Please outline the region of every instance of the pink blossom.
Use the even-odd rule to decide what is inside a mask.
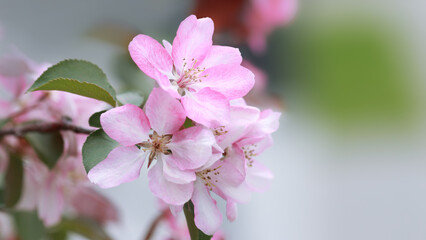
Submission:
[[[39,92],[31,94],[24,94],[32,82],[43,72],[46,67],[44,64],[40,65],[34,63],[26,57],[21,54],[14,54],[16,55],[5,56],[0,59],[0,106],[2,110],[0,113],[0,119],[9,117],[15,115],[28,107],[29,109],[35,103],[39,101],[43,94]]]
[[[213,192],[227,201],[227,218],[232,221],[236,218],[237,212],[237,203],[244,203],[249,201],[252,191],[263,191],[267,188],[269,181],[272,177],[272,173],[254,158],[272,144],[270,134],[278,129],[278,121],[280,114],[269,110],[261,112],[258,109],[241,104],[237,106],[231,106],[231,123],[214,130],[218,144],[225,150],[222,158],[211,165],[200,168],[196,173],[197,177],[194,187],[194,192],[191,199],[194,204],[195,222],[198,228],[207,234],[214,234],[221,224],[222,217],[215,201],[209,193]]]
[[[151,37],[142,34],[135,37],[129,46],[130,55],[142,71],[152,78],[156,80],[159,86],[181,102],[186,116],[199,123],[208,127],[216,127],[229,122],[229,101],[246,95],[254,84],[254,76],[250,71],[240,65],[242,60],[239,50],[231,47],[212,45],[213,21],[209,18],[198,19],[192,14],[180,24],[172,45],[164,40],[164,47]]]
[[[212,147],[215,143],[215,138],[209,129],[200,126],[196,126],[180,130],[185,120],[185,113],[181,104],[167,93],[159,88],[154,88],[146,103],[145,111],[133,105],[128,104],[111,110],[101,115],[101,124],[104,131],[121,145],[111,151],[107,158],[91,169],[88,175],[91,181],[103,188],[113,187],[135,179],[139,176],[141,168],[146,158],[149,158],[148,168],[155,158],[157,163],[148,171],[149,186],[154,195],[171,205],[182,205],[190,199],[193,191],[193,183],[196,177],[194,170],[205,164],[212,157]]]
[[[38,214],[46,226],[52,226],[58,223],[61,219],[64,212],[70,211],[75,213],[79,216],[87,217],[102,223],[117,220],[117,213],[115,207],[106,199],[91,189],[84,169],[81,160],[75,157],[62,157],[51,171],[46,166],[36,159],[30,159],[25,162],[25,172],[23,193],[17,207],[18,209],[27,210],[33,210],[37,209]]]
[[[285,24],[292,20],[297,10],[297,0],[251,0],[251,5],[246,15],[246,20],[247,28],[249,32],[248,41],[249,45],[253,51],[258,52],[263,52],[266,47],[266,38],[275,28]]]

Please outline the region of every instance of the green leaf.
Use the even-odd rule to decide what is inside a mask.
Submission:
[[[64,143],[60,132],[44,133],[31,132],[25,135],[25,137],[28,142],[34,149],[41,161],[44,163],[51,169],[54,167],[62,154],[64,149]]]
[[[5,177],[4,200],[5,206],[9,208],[15,206],[18,202],[20,198],[22,190],[23,184],[23,164],[22,159],[18,156],[14,154],[10,154],[9,158],[10,157]]]
[[[100,117],[101,115],[107,111],[108,110],[105,110],[97,112],[92,115],[91,116],[89,119],[89,125],[93,127],[100,128],[101,128]]]
[[[187,223],[188,229],[190,233],[191,240],[209,240],[213,237],[203,233],[201,230],[196,227],[194,219],[194,207],[192,201],[186,202],[183,208],[185,216]]]
[[[126,93],[119,94],[117,97],[117,98],[121,104],[122,105],[127,104],[131,104],[135,105],[139,107],[142,106],[143,102],[144,102],[144,98],[141,93],[135,92],[124,92]]]
[[[99,100],[106,102],[112,106],[116,106],[116,98],[115,91],[109,83],[105,74],[98,66],[90,62],[82,60],[64,60],[46,70],[35,82],[28,91],[30,92],[40,90],[57,90],[64,91]]]
[[[45,239],[44,237],[46,232],[43,224],[36,214],[36,212],[32,212],[16,211],[17,212],[12,212],[12,214],[14,218],[16,230],[20,240],[40,240]]]
[[[87,173],[95,166],[100,162],[106,158],[111,151],[119,145],[119,144],[108,136],[102,129],[99,129],[89,135],[85,142],[83,146],[82,152],[83,158],[83,163]]]
[[[10,121],[10,119],[8,118],[4,119],[0,119],[0,129]]]

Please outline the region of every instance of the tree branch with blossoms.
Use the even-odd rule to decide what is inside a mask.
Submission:
[[[27,141],[35,151],[19,151],[29,156],[23,156],[17,169],[11,169],[9,176],[17,176],[15,189],[27,200],[25,189],[41,189],[29,204],[16,201],[11,205],[35,209],[44,226],[50,227],[59,224],[64,213],[66,196],[70,198],[67,203],[78,213],[88,215],[102,223],[106,219],[114,219],[114,212],[104,211],[111,208],[110,204],[87,190],[88,181],[102,188],[112,188],[139,178],[144,164],[148,170],[147,176],[149,187],[154,196],[166,205],[166,210],[156,218],[146,236],[149,240],[161,220],[171,212],[175,215],[184,212],[187,223],[187,232],[192,240],[210,239],[218,233],[222,223],[222,214],[213,195],[226,202],[226,216],[229,221],[236,220],[238,203],[247,203],[253,192],[264,192],[274,175],[256,157],[273,144],[271,134],[278,129],[280,113],[270,110],[261,110],[247,104],[243,98],[254,87],[255,77],[251,71],[241,65],[243,59],[238,48],[216,45],[212,41],[214,25],[210,18],[197,18],[192,15],[183,20],[172,43],[163,40],[163,45],[149,36],[141,34],[134,37],[129,46],[130,56],[142,72],[157,82],[144,104],[121,101],[103,71],[94,64],[83,60],[65,60],[46,69],[28,90],[29,95],[22,96],[25,91],[21,91],[15,98],[30,98],[22,102],[36,102],[31,98],[40,99],[40,94],[44,96],[43,101],[48,106],[29,111],[24,107],[20,115],[0,131],[0,138],[10,135],[21,136],[32,133],[39,133],[43,136]],[[81,195],[102,202],[89,208],[80,205]],[[20,148],[13,139],[4,138],[10,146]],[[88,108],[92,116],[79,121]],[[88,98],[98,104],[93,108],[86,102]],[[10,104],[8,108],[12,112],[17,106]],[[73,97],[85,97],[83,103]],[[22,163],[28,158],[32,158],[27,165]],[[73,115],[70,119],[61,116]],[[0,144],[0,159],[3,152]],[[56,136],[45,136],[56,132]],[[55,195],[57,199],[46,199]],[[30,120],[40,120],[34,124]],[[94,208],[101,211],[91,212]]]

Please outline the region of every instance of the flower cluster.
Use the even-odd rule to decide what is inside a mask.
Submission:
[[[114,108],[102,114],[100,120],[103,129],[108,136],[118,142],[119,146],[112,150],[106,158],[90,170],[88,176],[91,181],[103,188],[113,187],[138,178],[143,164],[147,160],[149,186],[153,194],[169,205],[170,209],[175,213],[181,211],[184,204],[191,200],[194,206],[195,225],[205,233],[211,235],[219,229],[222,221],[222,216],[213,197],[212,192],[227,202],[227,218],[232,221],[237,217],[237,203],[243,203],[248,201],[253,191],[264,191],[273,174],[255,158],[272,144],[271,134],[278,129],[280,113],[269,110],[262,111],[246,104],[243,98],[254,86],[254,75],[247,69],[241,66],[242,58],[238,49],[224,46],[212,45],[213,21],[209,18],[198,19],[192,15],[185,19],[180,25],[172,44],[163,40],[164,47],[154,39],[145,35],[137,35],[129,45],[130,54],[134,61],[144,73],[156,80],[158,87],[153,89],[145,104],[144,109],[130,104]]]
[[[5,173],[9,164],[17,159],[8,159],[11,155],[18,156],[23,163],[23,186],[21,196],[18,203],[14,207],[19,210],[37,210],[39,216],[46,226],[52,226],[60,222],[64,212],[81,217],[85,217],[101,223],[117,220],[117,213],[115,207],[105,198],[93,189],[87,177],[82,163],[81,148],[85,139],[84,135],[63,131],[59,133],[63,141],[63,152],[54,166],[50,170],[43,162],[36,151],[26,139],[19,135],[0,136],[0,172]],[[42,91],[24,94],[32,83],[49,65],[45,64],[36,64],[25,57],[17,54],[0,59],[0,120],[5,121],[4,129],[23,126],[33,123],[60,123],[65,122],[89,128],[87,121],[92,111],[102,110],[106,106],[98,101],[64,92],[54,91]],[[43,146],[52,151],[53,146]],[[36,145],[44,144],[35,142]]]

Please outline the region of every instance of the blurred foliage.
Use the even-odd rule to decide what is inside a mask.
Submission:
[[[64,141],[60,132],[43,133],[34,132],[25,134],[25,138],[32,147],[41,161],[50,169],[53,169],[56,164],[60,158],[64,150]]]
[[[278,50],[268,52],[265,62],[260,62],[271,74],[272,86],[278,86],[282,89],[287,100],[286,104],[292,108],[302,108],[324,120],[328,124],[340,130],[351,129],[367,125],[386,125],[392,127],[402,123],[408,123],[413,113],[413,103],[410,94],[408,69],[404,61],[405,57],[400,51],[403,47],[394,35],[378,22],[349,18],[336,21],[301,21],[290,28],[277,34],[271,39],[269,48]]]
[[[82,218],[72,218],[74,219],[65,218],[58,224],[50,228],[46,228],[38,217],[36,212],[20,211],[12,211],[11,213],[14,219],[16,230],[20,240],[63,240],[68,239],[67,237],[69,233],[74,233],[92,240],[107,240],[111,239],[98,223],[88,219]]]

